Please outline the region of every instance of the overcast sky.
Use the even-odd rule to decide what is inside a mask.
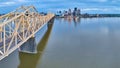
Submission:
[[[46,13],[47,11],[56,12],[58,10],[66,10],[70,8],[73,9],[75,7],[77,7],[81,9],[82,13],[113,13],[117,14],[115,13],[120,13],[120,0],[0,0],[0,13],[7,13],[13,10],[22,5],[33,5],[37,8],[39,12],[45,11]]]

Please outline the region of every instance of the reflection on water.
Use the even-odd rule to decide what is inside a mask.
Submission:
[[[37,47],[37,53],[36,54],[32,54],[21,52],[19,52],[19,57],[20,63],[18,67],[19,68],[36,68],[38,62],[42,54],[42,52],[43,52],[45,47],[47,43],[52,29],[53,23],[54,22],[50,22],[48,24],[47,23],[48,29],[45,34],[42,38]],[[33,49],[31,49],[31,46],[29,48],[27,46],[28,49],[26,50],[30,50],[31,53],[31,51],[32,50],[32,52],[35,51],[35,47],[33,47],[32,45]],[[27,42],[29,43],[30,46],[31,44],[31,40]],[[34,41],[36,40],[34,38],[30,38]],[[28,44],[25,45],[28,46]],[[23,46],[22,48],[24,49]]]
[[[77,23],[80,23],[80,19],[82,18],[79,17],[74,17],[73,19],[75,27],[77,26]]]
[[[19,51],[16,51],[11,54],[0,62],[0,68],[120,68],[120,18],[114,18],[110,17],[112,18],[80,18],[82,19],[76,18],[64,18],[60,19],[60,18],[55,19],[54,24],[49,24],[46,32],[43,36],[42,34],[42,39],[39,37],[41,33],[39,31],[36,35],[37,38],[41,39],[42,40],[38,43],[35,43],[39,46],[29,46],[34,48],[33,49],[32,51],[31,50],[29,47],[27,50],[28,51],[33,52],[35,51],[37,52],[33,54],[25,53],[21,52],[17,53]],[[32,38],[31,40],[38,42],[38,39],[36,39]],[[26,51],[26,49],[23,48],[23,51]],[[31,43],[31,45],[35,44],[33,43]]]
[[[70,24],[74,22],[74,26],[76,27],[78,23],[79,24],[81,22],[81,18],[79,17],[75,17],[67,16],[69,17],[61,18],[57,18],[57,20],[59,20],[61,22],[68,22]]]
[[[55,20],[54,27],[47,48],[45,49],[47,52],[47,54],[44,54],[42,61],[39,67],[40,68],[120,68],[120,31],[120,18],[87,18],[85,19],[83,18],[82,17],[80,25],[78,22],[76,26],[75,27],[75,23],[73,20],[69,25],[69,22],[68,21],[63,19],[64,20],[59,21],[60,19]]]

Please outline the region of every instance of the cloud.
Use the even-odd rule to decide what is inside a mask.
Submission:
[[[20,2],[24,2],[26,0],[17,0]]]
[[[116,11],[120,11],[120,8],[118,7],[114,8],[84,8],[80,10],[85,11],[110,11],[115,10]]]
[[[24,3],[27,2],[34,2],[36,1],[28,0],[17,0],[16,3],[17,1],[20,2]]]
[[[82,9],[82,11],[109,11],[109,9],[107,8],[86,8]]]
[[[92,1],[99,2],[107,2],[107,0],[94,0]]]
[[[4,2],[0,3],[0,7],[8,6],[16,4],[16,2],[12,1],[8,2]]]
[[[81,11],[83,13],[94,13],[92,14],[101,13],[103,14],[104,13],[110,14],[108,13],[112,14],[110,13],[114,14],[112,13],[119,14],[120,12],[120,8],[118,7],[114,8],[82,8]]]
[[[119,4],[120,0],[111,0],[112,3],[117,3],[118,2]]]
[[[29,3],[32,2],[30,3],[39,2],[41,1],[37,0],[39,1],[35,0],[14,0],[17,2],[25,3]]]
[[[7,10],[6,12],[9,10],[13,11],[12,10],[13,7],[14,9],[22,5],[33,5],[39,10],[43,10],[54,11],[59,10],[70,9],[68,8],[74,9],[74,7],[82,8],[83,13],[84,11],[87,12],[87,11],[90,12],[88,11],[93,12],[102,12],[103,10],[103,14],[105,12],[109,12],[118,13],[120,10],[120,3],[119,5],[120,0],[41,0],[43,1],[37,0],[1,0],[0,3],[0,7],[1,9],[5,9],[6,6]],[[8,7],[11,6],[11,8]]]
[[[8,5],[15,4],[15,2],[5,2],[1,4],[5,5]]]

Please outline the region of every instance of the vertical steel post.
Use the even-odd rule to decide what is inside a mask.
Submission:
[[[25,23],[24,18],[26,17],[22,16],[25,17],[21,20],[23,20],[22,25],[23,23],[23,30],[22,28],[23,32],[23,39],[26,39],[24,38],[25,36],[25,26],[24,28]]]
[[[5,29],[5,25],[3,26],[4,32],[3,36],[4,35],[3,47],[4,52],[5,54],[6,48],[6,40],[5,33],[6,35]]]

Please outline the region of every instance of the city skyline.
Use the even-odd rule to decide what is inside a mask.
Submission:
[[[15,9],[22,5],[33,5],[37,8],[39,12],[49,12],[47,11],[55,12],[61,10],[66,10],[70,8],[73,10],[75,6],[76,7],[77,7],[81,9],[81,13],[103,13],[107,14],[105,13],[110,14],[108,13],[115,14],[120,14],[120,3],[119,5],[120,0],[115,0],[117,1],[113,0],[46,0],[42,1],[32,0],[8,0],[10,1],[6,0],[0,0],[0,11],[1,9],[0,13],[7,13],[14,10]]]

